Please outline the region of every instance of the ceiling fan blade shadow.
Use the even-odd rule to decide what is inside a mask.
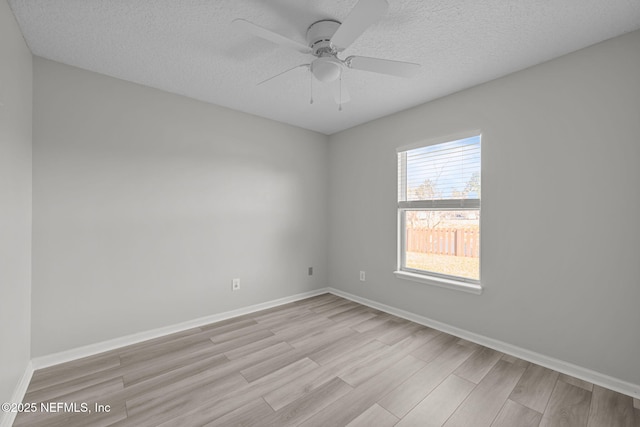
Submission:
[[[286,70],[269,78],[258,83],[257,82],[257,86],[261,85],[284,74],[294,70],[298,68],[304,67],[309,68],[310,64],[301,64]]]
[[[305,54],[311,53],[311,48],[300,42],[288,38],[282,35],[267,29],[243,19],[235,19],[232,23],[237,27],[248,33],[282,46],[293,49]]]
[[[279,17],[284,22],[289,22],[292,28],[296,27],[300,34],[304,34],[308,27],[308,23],[317,21],[326,18],[326,13],[320,6],[320,2],[312,0],[301,1],[281,0],[249,0],[247,1],[259,10],[263,9],[265,13],[268,11]]]
[[[341,79],[337,79],[330,83],[329,84],[331,90],[334,98],[335,103],[339,105],[344,104],[350,101],[350,95],[345,84]]]
[[[385,15],[388,9],[388,4],[386,0],[360,0],[354,7],[341,25],[331,38],[331,43],[338,51],[342,51],[352,44],[366,29]]]
[[[351,56],[345,59],[345,62],[349,68],[366,71],[391,75],[400,77],[409,78],[414,77],[418,72],[420,68],[420,64],[406,62],[359,56]]]

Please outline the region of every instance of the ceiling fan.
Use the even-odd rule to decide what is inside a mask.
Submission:
[[[342,104],[349,101],[349,96],[342,83],[342,74],[346,68],[373,72],[409,78],[415,75],[420,68],[420,64],[359,56],[350,56],[342,60],[337,56],[348,47],[370,26],[383,16],[388,11],[388,4],[386,0],[359,0],[343,23],[329,18],[315,22],[308,27],[306,38],[307,44],[296,41],[243,19],[237,19],[233,21],[234,25],[251,34],[285,47],[293,49],[305,54],[312,54],[315,58],[310,63],[298,65],[282,72],[257,84],[265,83],[290,71],[300,68],[307,68],[312,76],[319,81],[330,85],[336,102],[341,110]],[[313,103],[313,96],[309,102]]]

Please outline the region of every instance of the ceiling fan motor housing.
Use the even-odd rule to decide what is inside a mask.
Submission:
[[[321,20],[310,25],[307,31],[307,41],[312,50],[312,54],[319,57],[329,55],[333,55],[336,53],[336,49],[331,44],[331,38],[341,25],[340,21],[332,20]]]

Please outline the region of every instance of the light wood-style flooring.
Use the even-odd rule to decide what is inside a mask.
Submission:
[[[535,426],[640,427],[640,401],[618,393],[330,294],[319,296],[159,338],[79,360],[36,371],[24,399],[24,403],[46,403],[60,412],[21,413],[17,417],[14,426],[136,426],[347,426],[379,427],[392,426],[499,427]],[[66,412],[63,403],[86,404],[87,413]],[[109,411],[96,411],[96,404],[109,406]]]

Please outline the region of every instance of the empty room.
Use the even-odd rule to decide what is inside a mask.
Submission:
[[[183,1],[65,0],[0,0],[0,427],[195,426],[640,427],[640,2],[633,0],[444,1],[402,0],[187,0]]]

